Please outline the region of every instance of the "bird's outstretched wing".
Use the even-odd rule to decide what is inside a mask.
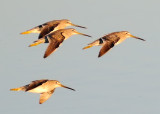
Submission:
[[[64,40],[66,38],[61,34],[59,35],[50,35],[46,36],[49,41],[49,45],[46,50],[44,56],[45,59],[47,57],[56,50]],[[54,34],[54,33],[53,32],[53,34]]]
[[[43,80],[37,80],[33,81],[29,84],[25,86],[26,88],[25,92],[26,91],[28,91],[37,87],[43,84],[49,80],[45,79]]]
[[[114,42],[108,41],[106,41],[106,42],[102,47],[99,53],[98,57],[100,57],[110,50],[113,46],[114,48]]]
[[[106,53],[112,48],[114,47],[114,45],[121,39],[118,37],[113,36],[109,37],[108,35],[106,36],[104,36],[103,39],[105,39],[105,42],[100,51],[98,57],[100,57],[104,55]]]
[[[49,92],[45,92],[40,94],[39,104],[42,104],[43,103],[50,98],[53,93],[55,89],[53,89],[53,90]]]
[[[41,31],[38,38],[39,39],[43,37],[54,30],[58,25],[60,23],[57,23],[53,25],[46,25]]]

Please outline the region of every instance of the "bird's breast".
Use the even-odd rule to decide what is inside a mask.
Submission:
[[[126,38],[120,38],[117,43],[114,43],[117,45],[123,42]]]

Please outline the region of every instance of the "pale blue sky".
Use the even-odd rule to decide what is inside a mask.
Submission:
[[[41,1],[25,0],[1,0],[0,9],[1,18],[0,25],[1,36],[0,43],[0,53],[1,51],[0,68],[1,82],[0,84],[1,92],[0,96],[1,100],[0,105],[0,112],[4,114],[24,114],[35,113],[42,114],[47,113],[70,114],[152,114],[156,114],[160,113],[160,55],[159,51],[160,47],[159,29],[160,25],[160,1],[156,0],[118,0],[81,0],[77,1],[73,0],[45,0]],[[37,39],[38,34],[20,35],[20,33],[35,26],[56,19],[68,19],[76,24],[88,27],[88,29],[75,28],[80,32],[88,34],[92,36],[92,38],[76,35],[72,36],[69,40],[65,41],[61,47],[54,53],[46,59],[43,59],[43,54],[48,44],[43,44],[30,48],[27,46]],[[38,104],[39,99],[39,95],[30,93],[9,91],[10,88],[18,87],[27,84],[32,80],[43,79],[43,78],[60,80],[59,81],[63,84],[78,90],[76,92],[61,88],[57,88],[54,94],[48,101],[41,105]],[[94,47],[87,50],[81,50],[84,46],[106,34],[117,31],[121,31],[126,30],[132,33],[134,35],[146,39],[146,43],[132,38],[128,39],[123,43],[115,47],[105,55],[100,58],[97,58],[100,47]]]

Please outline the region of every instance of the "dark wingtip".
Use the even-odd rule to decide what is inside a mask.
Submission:
[[[99,58],[103,55],[99,54],[98,57]]]
[[[48,57],[46,56],[45,54],[43,57],[44,59]]]

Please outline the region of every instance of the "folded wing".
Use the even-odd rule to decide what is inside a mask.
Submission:
[[[37,87],[48,81],[49,80],[46,79],[42,80],[37,80],[33,81],[29,84],[25,86],[26,88],[25,92],[26,91],[28,91]]]

